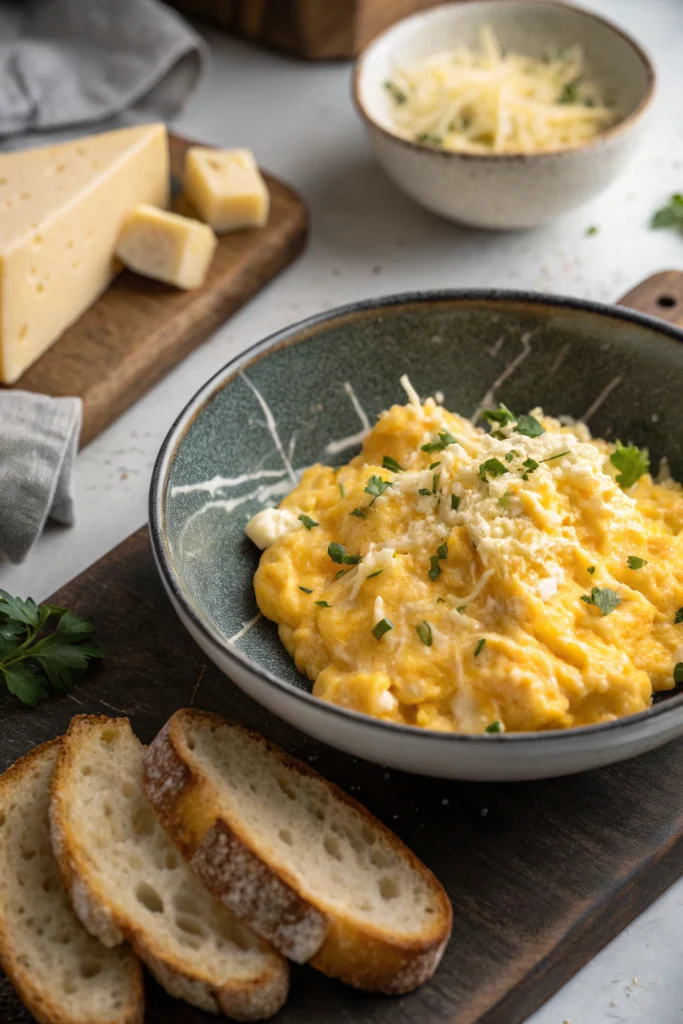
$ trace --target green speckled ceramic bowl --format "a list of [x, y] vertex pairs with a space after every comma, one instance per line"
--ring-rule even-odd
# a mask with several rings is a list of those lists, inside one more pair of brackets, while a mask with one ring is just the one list
[[441, 390], [447, 407], [469, 416], [481, 405], [502, 400], [520, 410], [541, 404], [548, 413], [585, 418], [595, 434], [648, 446], [654, 462], [666, 454], [674, 475], [683, 480], [683, 435], [680, 397], [683, 391], [683, 331], [630, 310], [567, 299], [512, 292], [453, 291], [396, 296], [359, 303], [306, 320], [263, 341], [225, 367], [199, 391], [178, 418], [160, 450], [151, 485], [150, 522], [155, 557], [173, 605], [189, 632], [219, 667], [255, 699], [307, 733], [358, 756], [403, 769], [439, 776], [486, 780], [536, 778], [567, 774], [633, 756], [683, 734], [683, 696], [673, 696], [644, 713], [610, 723], [564, 731], [484, 736], [454, 735], [389, 724], [317, 699], [280, 644], [275, 625], [259, 616], [251, 584], [260, 554], [243, 533], [247, 520], [264, 505], [278, 503], [303, 468], [317, 461], [342, 464], [358, 451], [363, 431], [385, 407], [406, 400], [398, 379], [405, 372], [423, 398]]

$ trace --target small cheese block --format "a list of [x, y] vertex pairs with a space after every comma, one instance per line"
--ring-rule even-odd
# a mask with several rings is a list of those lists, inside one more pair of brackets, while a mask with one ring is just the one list
[[187, 151], [184, 176], [184, 189], [188, 200], [197, 210], [202, 219], [219, 234], [249, 228], [263, 227], [268, 219], [270, 200], [268, 189], [251, 152], [245, 149], [223, 151], [209, 148], [193, 147]]
[[126, 216], [139, 202], [168, 206], [170, 177], [166, 126], [154, 124], [108, 132], [45, 148], [0, 154], [0, 383], [11, 384], [100, 296], [121, 268], [113, 253]]
[[217, 244], [217, 239], [211, 227], [196, 220], [142, 204], [131, 212], [124, 225], [116, 249], [117, 256], [128, 268], [147, 277], [187, 290], [199, 287], [203, 284]]

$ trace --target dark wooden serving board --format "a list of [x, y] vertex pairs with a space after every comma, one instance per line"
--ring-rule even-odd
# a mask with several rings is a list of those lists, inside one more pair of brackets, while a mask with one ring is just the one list
[[[77, 396], [83, 400], [83, 423], [81, 443], [85, 445], [115, 420], [297, 256], [304, 244], [307, 226], [307, 213], [301, 198], [289, 187], [266, 173], [271, 199], [270, 219], [264, 228], [221, 236], [204, 286], [185, 292], [126, 271], [119, 275], [108, 289], [17, 382], [13, 387], [55, 396]], [[185, 151], [192, 142], [170, 135], [171, 172], [177, 180], [181, 175]]]
[[[360, 994], [305, 967], [293, 970], [291, 998], [276, 1021], [290, 1024], [520, 1024], [681, 874], [683, 867], [683, 740], [628, 763], [562, 780], [520, 784], [463, 784], [405, 775], [343, 755], [304, 736], [251, 701], [207, 660], [180, 626], [168, 602], [154, 566], [146, 531], [142, 529], [57, 593], [51, 601], [95, 618], [106, 657], [72, 693], [30, 711], [8, 696], [0, 698], [0, 770], [35, 745], [64, 731], [73, 713], [128, 714], [139, 737], [148, 742], [171, 713], [181, 706], [196, 706], [223, 713], [263, 733], [350, 791], [393, 828], [440, 877], [452, 898], [455, 913], [453, 937], [434, 980], [416, 993], [397, 999]], [[213, 1018], [168, 997], [149, 982], [147, 1024], [208, 1024]], [[0, 982], [0, 1020], [5, 1024], [29, 1021], [8, 984]]]

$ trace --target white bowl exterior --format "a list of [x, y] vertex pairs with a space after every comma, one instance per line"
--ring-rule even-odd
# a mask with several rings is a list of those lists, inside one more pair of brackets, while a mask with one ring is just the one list
[[505, 48], [539, 57], [553, 49], [576, 42], [582, 46], [588, 65], [604, 84], [608, 98], [616, 103], [623, 117], [631, 114], [645, 97], [649, 81], [648, 65], [628, 40], [612, 27], [577, 9], [527, 0], [477, 0], [467, 3], [447, 4], [401, 21], [371, 44], [359, 58], [357, 69], [358, 100], [370, 120], [368, 126], [375, 155], [391, 178], [422, 205], [448, 218], [486, 228], [521, 228], [534, 226], [573, 209], [601, 191], [625, 168], [640, 140], [643, 116], [610, 134], [580, 148], [556, 153], [476, 158], [410, 145], [393, 134], [393, 100], [384, 84], [396, 68], [461, 45], [476, 46], [479, 28], [486, 23], [493, 27]]
[[222, 647], [196, 626], [180, 605], [158, 566], [165, 587], [175, 610], [187, 631], [218, 668], [254, 700], [299, 730], [323, 743], [357, 757], [398, 770], [439, 778], [486, 782], [539, 780], [573, 774], [597, 768], [647, 752], [683, 734], [683, 706], [665, 715], [638, 718], [620, 723], [620, 727], [600, 734], [570, 730], [544, 739], [542, 735], [530, 734], [529, 739], [493, 736], [471, 742], [448, 735], [436, 738], [424, 731], [382, 727], [374, 721], [333, 713], [318, 699], [303, 700], [291, 692], [287, 686], [275, 684], [238, 661], [233, 661]]

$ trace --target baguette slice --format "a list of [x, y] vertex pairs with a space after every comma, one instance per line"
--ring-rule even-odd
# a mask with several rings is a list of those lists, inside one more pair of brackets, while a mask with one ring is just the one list
[[284, 954], [357, 987], [389, 993], [408, 992], [428, 979], [437, 967], [451, 932], [452, 908], [442, 885], [399, 839], [356, 802], [310, 768], [258, 736], [208, 713], [182, 709], [172, 717], [145, 754], [145, 786], [149, 797], [167, 831], [211, 891]]
[[282, 1006], [288, 991], [289, 970], [286, 961], [212, 896], [185, 863], [156, 819], [143, 788], [142, 769], [143, 746], [133, 734], [128, 719], [77, 715], [66, 734], [54, 773], [50, 811], [54, 852], [81, 922], [109, 947], [126, 938], [166, 991], [210, 1012], [220, 1012], [243, 1022], [271, 1016]]
[[61, 743], [58, 739], [34, 749], [0, 776], [0, 963], [28, 1010], [42, 1024], [141, 1024], [145, 1012], [141, 965], [128, 947], [109, 951], [82, 927], [72, 908], [51, 849], [48, 813], [50, 781]]

